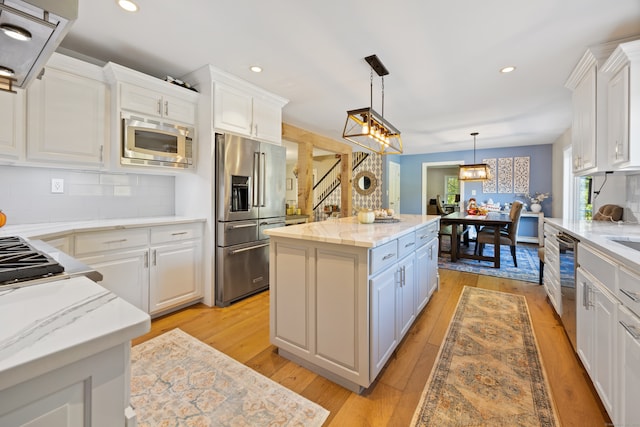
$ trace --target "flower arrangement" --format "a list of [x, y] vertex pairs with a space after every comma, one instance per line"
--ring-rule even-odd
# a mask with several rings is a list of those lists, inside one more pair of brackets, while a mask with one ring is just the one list
[[536, 192], [534, 196], [532, 196], [529, 194], [524, 194], [524, 197], [529, 200], [532, 204], [541, 204], [543, 200], [547, 199], [551, 196], [550, 193], [542, 193]]

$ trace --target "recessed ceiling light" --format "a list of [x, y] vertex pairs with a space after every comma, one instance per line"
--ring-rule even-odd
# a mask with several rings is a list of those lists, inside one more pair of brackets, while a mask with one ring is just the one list
[[27, 41], [31, 39], [31, 33], [25, 29], [20, 27], [8, 24], [1, 24], [0, 28], [6, 35], [16, 40], [23, 41]]
[[260, 66], [254, 65], [255, 66], [251, 66], [250, 69], [253, 72], [258, 73], [262, 72], [262, 68]]
[[138, 11], [139, 8], [137, 4], [130, 0], [117, 0], [118, 5], [123, 9], [126, 11], [130, 12], [134, 12]]
[[509, 73], [515, 70], [517, 68], [514, 66], [508, 66], [503, 68], [499, 71], [502, 73]]
[[14, 72], [12, 69], [2, 66], [0, 66], [0, 76], [7, 77], [13, 77], [15, 73]]

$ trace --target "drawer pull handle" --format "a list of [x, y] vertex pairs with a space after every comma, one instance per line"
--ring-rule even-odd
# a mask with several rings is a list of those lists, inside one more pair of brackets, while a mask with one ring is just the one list
[[428, 237], [430, 235], [426, 234], [424, 234], [420, 236], [419, 239], [422, 240]]
[[406, 244], [405, 243], [405, 248], [407, 248], [414, 245], [415, 243], [416, 242], [411, 242]]
[[120, 239], [108, 241], [103, 242], [103, 244], [107, 244], [120, 243], [126, 242], [127, 240], [125, 237], [124, 239]]
[[620, 292], [622, 293], [629, 298], [634, 302], [638, 302], [639, 300], [640, 295], [637, 293], [625, 290], [625, 289], [620, 288]]
[[185, 235], [189, 233], [185, 231], [184, 231], [182, 232], [178, 232], [172, 233], [172, 237], [173, 236]]
[[381, 259], [384, 261], [391, 258], [395, 256], [395, 254], [394, 253], [390, 253], [386, 255]]
[[631, 325], [629, 325], [622, 321], [618, 321], [625, 329], [636, 341], [640, 340], [640, 332], [637, 327], [635, 327]]

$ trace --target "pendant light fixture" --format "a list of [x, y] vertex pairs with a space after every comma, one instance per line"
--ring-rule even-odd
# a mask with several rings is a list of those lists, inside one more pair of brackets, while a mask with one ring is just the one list
[[483, 163], [479, 164], [476, 164], [476, 138], [479, 133], [478, 132], [474, 132], [470, 134], [474, 139], [474, 164], [464, 165], [460, 165], [459, 170], [459, 175], [458, 179], [462, 181], [484, 181], [490, 178], [490, 173], [488, 165]]
[[[371, 67], [370, 80], [370, 106], [363, 108], [347, 111], [347, 118], [343, 132], [343, 138], [357, 145], [382, 155], [387, 154], [401, 154], [403, 149], [400, 131], [384, 118], [384, 76], [390, 74], [375, 54], [364, 58]], [[373, 108], [373, 70], [382, 78], [382, 114], [378, 114]]]

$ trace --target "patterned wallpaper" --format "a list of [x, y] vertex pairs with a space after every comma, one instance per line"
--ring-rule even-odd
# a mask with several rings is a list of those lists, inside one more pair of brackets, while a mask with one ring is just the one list
[[[353, 212], [342, 216], [351, 216], [356, 214], [359, 208], [367, 208], [374, 209], [381, 208], [382, 200], [382, 156], [374, 153], [369, 153], [369, 156], [353, 171], [352, 176], [355, 177], [360, 171], [370, 171], [378, 180], [376, 189], [370, 194], [365, 196], [360, 194], [354, 189], [352, 202]], [[319, 207], [315, 212], [315, 221], [325, 220], [327, 216], [324, 212], [324, 205], [340, 205], [341, 193], [339, 186]]]

